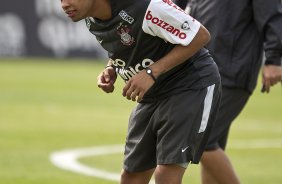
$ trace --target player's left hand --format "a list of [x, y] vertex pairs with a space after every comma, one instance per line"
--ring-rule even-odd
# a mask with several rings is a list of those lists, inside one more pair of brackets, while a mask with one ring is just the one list
[[129, 100], [140, 102], [143, 98], [144, 94], [151, 88], [154, 83], [154, 81], [148, 74], [147, 75], [145, 70], [142, 71], [135, 75], [128, 81], [123, 89], [123, 96], [127, 98]]
[[114, 90], [114, 84], [116, 80], [117, 76], [113, 67], [107, 67], [98, 75], [97, 80], [97, 86], [103, 90], [104, 92], [108, 93], [112, 93]]
[[266, 91], [268, 94], [270, 91], [270, 87], [273, 86], [279, 82], [281, 82], [282, 80], [282, 66], [272, 65], [264, 65], [262, 71], [262, 80], [264, 91]]

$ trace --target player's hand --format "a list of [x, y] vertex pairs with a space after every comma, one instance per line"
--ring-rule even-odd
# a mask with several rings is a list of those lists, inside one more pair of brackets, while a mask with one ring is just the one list
[[142, 71], [135, 75], [128, 81], [123, 89], [123, 96], [127, 98], [129, 100], [140, 102], [143, 98], [144, 94], [149, 90], [154, 83], [155, 82], [148, 74], [147, 75], [145, 70]]
[[264, 92], [266, 91], [268, 94], [270, 91], [271, 86], [273, 86], [279, 82], [281, 82], [282, 80], [282, 66], [272, 65], [264, 65], [262, 69], [262, 79], [263, 87], [262, 92]]
[[104, 92], [109, 93], [113, 92], [114, 90], [114, 84], [116, 80], [117, 76], [115, 72], [115, 69], [112, 67], [108, 67], [106, 68], [98, 75], [97, 79], [97, 83], [98, 87], [102, 89]]

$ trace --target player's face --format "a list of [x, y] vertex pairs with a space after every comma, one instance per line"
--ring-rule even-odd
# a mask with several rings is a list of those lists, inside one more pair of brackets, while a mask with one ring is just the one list
[[61, 5], [63, 9], [68, 16], [68, 17], [72, 19], [72, 21], [76, 22], [81, 20], [91, 15], [93, 9], [94, 3], [95, 0], [61, 0]]

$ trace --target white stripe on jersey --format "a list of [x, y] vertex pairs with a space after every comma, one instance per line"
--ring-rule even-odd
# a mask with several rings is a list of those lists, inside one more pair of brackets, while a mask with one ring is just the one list
[[202, 119], [200, 128], [198, 132], [199, 133], [204, 132], [206, 128], [208, 121], [209, 117], [212, 104], [213, 99], [213, 95], [215, 86], [215, 84], [212, 85], [208, 87], [207, 88], [207, 92], [204, 102], [204, 107]]
[[149, 5], [147, 9], [146, 14], [143, 20], [142, 28], [144, 32], [153, 36], [157, 36], [173, 44], [180, 44], [184, 46], [189, 45], [194, 38], [198, 31], [200, 27], [200, 23], [193, 18], [176, 5], [170, 0], [152, 0]]

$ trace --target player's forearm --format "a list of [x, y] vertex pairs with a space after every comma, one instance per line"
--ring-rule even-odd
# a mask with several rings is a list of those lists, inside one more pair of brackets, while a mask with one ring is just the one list
[[210, 39], [210, 35], [208, 31], [207, 31], [202, 25], [197, 34], [190, 44], [187, 46], [178, 45], [173, 48], [168, 54], [150, 66], [151, 70], [152, 69], [154, 77], [156, 78], [162, 74], [170, 70], [176, 66], [184, 62], [191, 57], [198, 51], [207, 44]]

